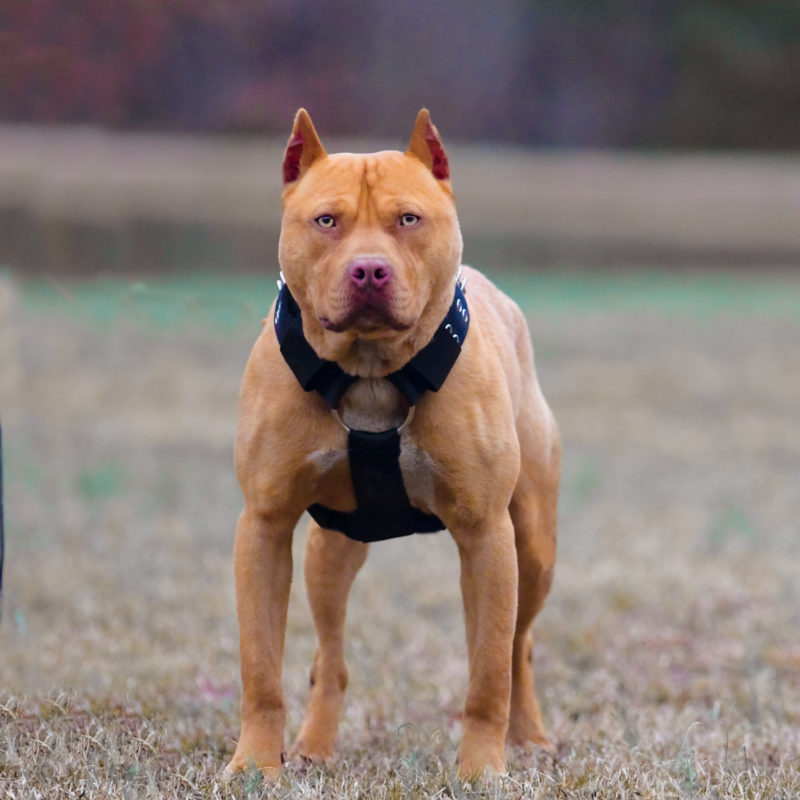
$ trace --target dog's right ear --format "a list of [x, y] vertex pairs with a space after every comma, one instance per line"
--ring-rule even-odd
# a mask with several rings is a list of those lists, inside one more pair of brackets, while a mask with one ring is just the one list
[[448, 180], [450, 176], [448, 160], [438, 131], [431, 121], [428, 109], [422, 108], [418, 113], [407, 153], [418, 157], [432, 173], [437, 180]]
[[314, 161], [326, 155], [308, 112], [304, 108], [300, 108], [295, 117], [292, 133], [286, 147], [283, 164], [283, 179], [285, 185], [295, 182], [303, 175]]

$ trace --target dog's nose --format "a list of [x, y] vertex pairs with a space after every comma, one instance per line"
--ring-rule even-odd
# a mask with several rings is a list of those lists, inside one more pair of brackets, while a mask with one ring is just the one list
[[364, 257], [353, 259], [348, 266], [348, 272], [352, 285], [361, 291], [381, 290], [392, 280], [393, 270], [391, 265], [387, 260], [377, 257]]

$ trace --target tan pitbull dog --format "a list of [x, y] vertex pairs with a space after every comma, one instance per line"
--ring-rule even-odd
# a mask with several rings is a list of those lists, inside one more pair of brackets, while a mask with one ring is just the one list
[[[292, 566], [292, 534], [302, 513], [313, 504], [348, 512], [356, 507], [344, 426], [376, 432], [399, 426], [410, 412], [406, 399], [383, 377], [401, 368], [432, 339], [452, 304], [463, 249], [445, 152], [426, 109], [419, 112], [407, 152], [326, 155], [307, 112], [299, 110], [285, 156], [280, 266], [301, 314], [303, 334], [317, 355], [359, 378], [344, 393], [335, 416], [317, 392], [304, 391], [280, 351], [271, 313], [249, 359], [242, 384], [235, 462], [246, 505], [237, 525], [234, 553], [243, 686], [241, 735], [228, 771], [254, 764], [267, 774], [276, 774], [283, 760], [285, 711], [282, 689], [282, 661]], [[402, 479], [412, 506], [440, 518], [458, 546], [469, 661], [469, 680], [458, 761], [462, 776], [506, 769], [505, 742], [549, 748], [534, 690], [531, 625], [551, 586], [556, 548], [556, 512], [561, 450], [556, 423], [537, 382], [528, 330], [520, 308], [479, 272], [464, 267], [470, 328], [460, 353], [439, 391], [426, 391], [400, 436]], [[306, 545], [304, 571], [318, 641], [306, 714], [291, 754], [319, 761], [332, 758], [348, 675], [342, 652], [348, 589], [367, 556], [368, 545], [312, 522]]]

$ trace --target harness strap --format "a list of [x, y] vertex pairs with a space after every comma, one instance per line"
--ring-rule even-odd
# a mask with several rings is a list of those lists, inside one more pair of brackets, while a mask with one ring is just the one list
[[396, 428], [377, 433], [350, 429], [348, 435], [348, 450], [351, 475], [357, 506], [354, 512], [341, 512], [315, 503], [307, 511], [324, 528], [337, 530], [358, 541], [373, 542], [418, 533], [442, 531], [445, 526], [437, 516], [423, 512], [411, 505], [403, 480], [399, 464], [400, 446], [400, 434]]
[[300, 310], [285, 283], [280, 282], [281, 286], [276, 305], [274, 317], [274, 325], [281, 351], [285, 360], [292, 370], [304, 391], [317, 391], [331, 408], [336, 408], [342, 395], [357, 378], [344, 372], [337, 363], [320, 358], [306, 339], [303, 333]]
[[[340, 531], [352, 539], [365, 543], [409, 535], [443, 530], [445, 526], [436, 515], [426, 513], [412, 506], [405, 487], [399, 462], [400, 450], [400, 428], [393, 428], [379, 433], [348, 429], [348, 453], [351, 478], [357, 506], [355, 511], [343, 512], [314, 503], [308, 510], [313, 519], [324, 528]], [[336, 410], [343, 394], [359, 378], [344, 372], [336, 362], [320, 358], [304, 336], [300, 309], [284, 281], [280, 280], [274, 316], [274, 326], [282, 355], [305, 391], [316, 391], [332, 410]], [[412, 408], [426, 391], [438, 391], [458, 357], [469, 327], [469, 313], [461, 278], [456, 283], [453, 301], [446, 316], [427, 345], [399, 370], [385, 376], [401, 393]]]

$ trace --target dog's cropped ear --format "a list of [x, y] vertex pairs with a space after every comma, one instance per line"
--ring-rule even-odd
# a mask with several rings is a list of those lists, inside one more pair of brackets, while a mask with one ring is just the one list
[[408, 153], [417, 157], [427, 166], [438, 180], [447, 180], [450, 176], [448, 160], [443, 147], [440, 135], [430, 119], [430, 115], [427, 109], [423, 108], [418, 113], [409, 146]]
[[283, 176], [284, 184], [289, 184], [298, 180], [307, 170], [314, 161], [326, 155], [308, 112], [304, 108], [300, 108], [295, 117], [292, 133], [286, 147], [283, 164]]

